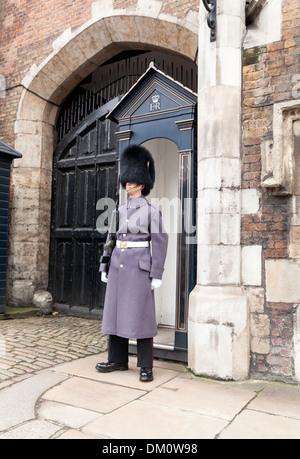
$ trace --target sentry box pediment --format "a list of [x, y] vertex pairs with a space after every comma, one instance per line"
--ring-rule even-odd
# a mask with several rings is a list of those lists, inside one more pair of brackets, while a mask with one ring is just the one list
[[[173, 123], [177, 123], [177, 130], [181, 124], [195, 119], [195, 108], [197, 101], [197, 95], [192, 91], [170, 77], [151, 63], [148, 69], [140, 78], [107, 116], [110, 119], [118, 123], [122, 129], [119, 136], [122, 140], [122, 134], [129, 136], [133, 126], [143, 122], [144, 129], [148, 129], [146, 123], [150, 123], [154, 128], [153, 122], [155, 122], [156, 137], [165, 137], [166, 133], [165, 129], [167, 126], [163, 121], [168, 121], [168, 129], [170, 128], [170, 118], [176, 118]], [[159, 125], [156, 121], [160, 121]]]

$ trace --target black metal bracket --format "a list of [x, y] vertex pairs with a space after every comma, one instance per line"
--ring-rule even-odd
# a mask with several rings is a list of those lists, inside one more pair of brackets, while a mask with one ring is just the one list
[[212, 42], [216, 41], [216, 26], [217, 26], [216, 22], [216, 18], [217, 0], [202, 0], [204, 5], [204, 6], [208, 12], [207, 17], [207, 22], [208, 26], [211, 30], [210, 41]]

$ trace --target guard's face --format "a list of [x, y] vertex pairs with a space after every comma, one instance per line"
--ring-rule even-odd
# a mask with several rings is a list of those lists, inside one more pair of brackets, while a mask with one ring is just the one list
[[136, 183], [126, 183], [126, 191], [129, 191], [136, 187], [137, 187], [138, 184]]
[[131, 198], [137, 197], [141, 196], [142, 192], [142, 190], [144, 187], [144, 185], [139, 184], [135, 183], [131, 183], [127, 182], [126, 185], [126, 191], [130, 197]]

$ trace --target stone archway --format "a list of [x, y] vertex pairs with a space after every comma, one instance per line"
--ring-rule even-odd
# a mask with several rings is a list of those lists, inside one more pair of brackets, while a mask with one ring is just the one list
[[38, 67], [34, 65], [21, 83], [26, 87], [21, 96], [15, 126], [16, 141], [15, 148], [23, 153], [23, 159], [14, 165], [12, 176], [13, 199], [12, 203], [10, 237], [10, 250], [8, 266], [8, 301], [12, 304], [30, 305], [36, 289], [47, 288], [48, 282], [52, 171], [52, 160], [55, 142], [55, 123], [61, 102], [81, 80], [103, 63], [124, 49], [134, 49], [141, 48], [163, 50], [184, 56], [194, 60], [197, 52], [198, 40], [197, 34], [181, 24], [180, 20], [170, 16], [170, 20], [126, 14], [118, 16], [108, 16], [87, 24], [74, 33], [67, 31], [53, 44], [54, 52]]

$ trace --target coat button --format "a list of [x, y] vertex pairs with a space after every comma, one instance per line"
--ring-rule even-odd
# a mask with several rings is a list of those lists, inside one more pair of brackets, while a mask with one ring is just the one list
[[122, 263], [120, 266], [121, 270], [124, 266]]
[[124, 252], [126, 250], [123, 248], [122, 247], [121, 252]]
[[124, 232], [123, 237], [126, 237], [126, 233], [125, 234]]

